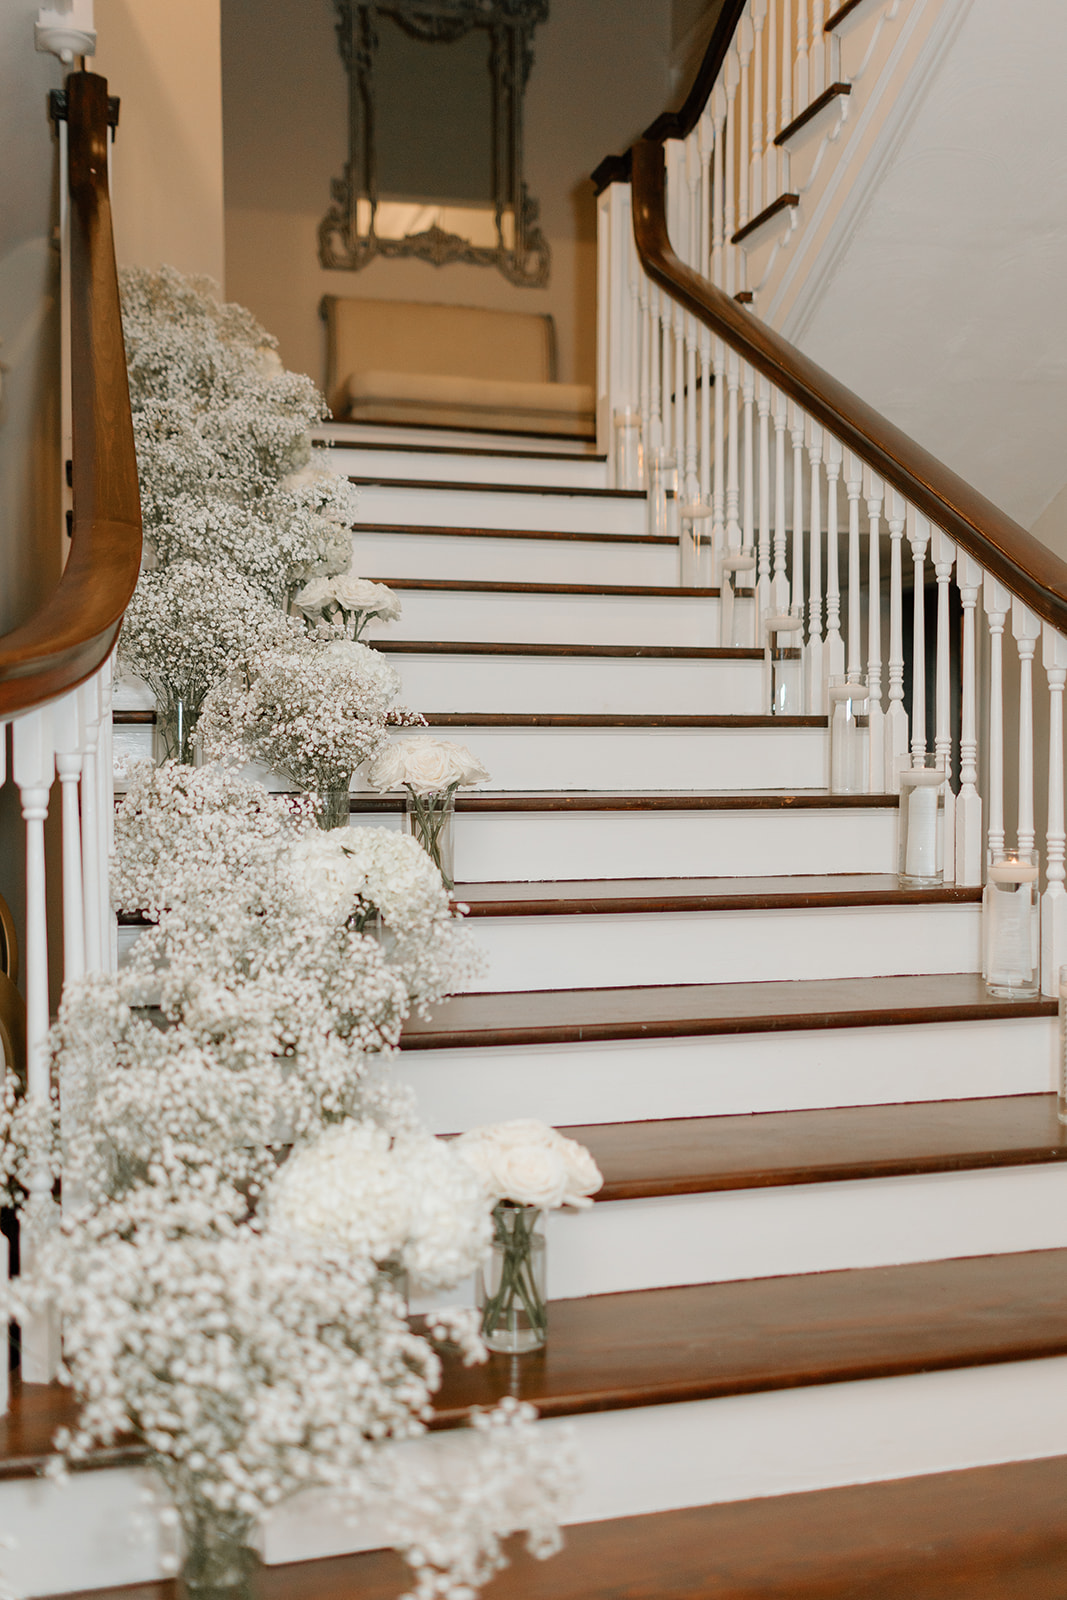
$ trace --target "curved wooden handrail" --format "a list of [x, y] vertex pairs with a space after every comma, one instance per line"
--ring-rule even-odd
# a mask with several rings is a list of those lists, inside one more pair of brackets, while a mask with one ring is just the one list
[[973, 557], [1037, 615], [1067, 635], [1067, 565], [1014, 520], [841, 383], [679, 259], [670, 245], [665, 212], [665, 166], [663, 144], [645, 139], [632, 148], [632, 168], [634, 232], [637, 251], [648, 275], [829, 432]]
[[106, 79], [80, 71], [67, 78], [68, 155], [70, 210], [71, 345], [74, 514], [69, 558], [56, 589], [33, 618], [0, 638], [0, 716], [11, 717], [55, 698], [89, 677], [108, 659], [138, 577], [141, 555], [141, 516], [107, 178], [108, 102]]
[[[645, 132], [643, 138], [647, 140], [660, 141], [687, 137], [696, 125], [705, 107], [717, 80], [748, 0], [725, 0], [714, 25], [703, 59], [684, 102], [677, 111], [661, 113]], [[625, 182], [630, 180], [631, 150], [623, 154], [605, 157], [590, 176], [598, 194], [614, 182]]]

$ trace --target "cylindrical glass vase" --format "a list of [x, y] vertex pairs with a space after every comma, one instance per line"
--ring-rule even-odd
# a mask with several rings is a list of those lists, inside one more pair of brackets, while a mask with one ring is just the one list
[[620, 489], [637, 490], [642, 487], [644, 475], [641, 417], [635, 408], [625, 407], [614, 411], [614, 447], [615, 486]]
[[249, 1542], [253, 1533], [253, 1519], [247, 1516], [224, 1512], [199, 1502], [194, 1507], [186, 1507], [181, 1514], [185, 1548], [179, 1593], [187, 1600], [255, 1600], [255, 1574], [260, 1562]]
[[1028, 998], [1038, 995], [1040, 985], [1039, 914], [1039, 858], [1036, 850], [1022, 851], [1004, 850], [990, 856], [983, 895], [982, 925], [983, 939], [983, 969], [988, 993], [997, 997]]
[[676, 528], [676, 520], [673, 516], [677, 475], [674, 454], [661, 448], [649, 451], [646, 459], [647, 469], [647, 518], [649, 535], [669, 537]]
[[798, 715], [803, 713], [803, 668], [802, 645], [803, 618], [799, 606], [765, 612], [763, 619], [764, 671], [765, 697], [772, 715]]
[[451, 893], [455, 887], [454, 846], [454, 813], [456, 786], [452, 785], [446, 790], [420, 795], [407, 788], [406, 817], [407, 830], [422, 846], [440, 871], [445, 888]]
[[720, 598], [720, 643], [723, 648], [754, 648], [757, 643], [756, 594], [755, 581], [757, 560], [755, 550], [749, 546], [725, 551], [721, 561]]
[[1067, 966], [1061, 966], [1059, 970], [1058, 1001], [1059, 1025], [1058, 1102], [1058, 1119], [1061, 1125], [1067, 1125]]
[[174, 760], [182, 764], [193, 766], [201, 764], [200, 750], [196, 735], [199, 706], [195, 707], [187, 697], [179, 694], [168, 694], [157, 702], [153, 735], [153, 756], [156, 764], [160, 765], [167, 760]]
[[681, 507], [680, 513], [679, 560], [679, 580], [682, 588], [712, 587], [712, 550], [708, 519], [702, 507]]
[[866, 680], [833, 673], [828, 682], [830, 749], [830, 789], [832, 793], [847, 794], [867, 793], [869, 786], [869, 698]]
[[930, 888], [942, 885], [944, 873], [944, 836], [945, 770], [933, 755], [913, 757], [916, 764], [902, 771], [900, 777], [898, 877], [900, 886], [906, 888]]
[[485, 1344], [493, 1351], [515, 1354], [542, 1348], [547, 1338], [547, 1311], [545, 1285], [545, 1244], [542, 1209], [501, 1200], [493, 1209], [493, 1238], [490, 1252], [478, 1274], [477, 1299]]
[[348, 826], [350, 819], [350, 795], [349, 784], [347, 780], [343, 785], [333, 785], [319, 789], [317, 797], [316, 820], [319, 827], [325, 831]]

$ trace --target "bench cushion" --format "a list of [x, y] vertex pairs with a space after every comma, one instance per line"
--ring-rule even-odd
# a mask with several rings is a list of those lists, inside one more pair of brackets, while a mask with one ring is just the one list
[[593, 435], [595, 398], [592, 386], [417, 373], [361, 370], [352, 374], [347, 385], [347, 407], [343, 414], [352, 421], [461, 427], [473, 429], [547, 433], [583, 437]]

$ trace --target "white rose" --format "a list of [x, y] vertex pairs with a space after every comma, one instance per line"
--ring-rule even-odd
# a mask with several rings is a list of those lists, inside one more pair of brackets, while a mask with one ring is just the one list
[[351, 571], [340, 575], [332, 580], [332, 596], [345, 611], [358, 611], [372, 613], [379, 616], [384, 620], [395, 620], [401, 613], [400, 601], [388, 586], [355, 576]]
[[366, 769], [367, 781], [373, 789], [380, 791], [393, 789], [401, 786], [403, 782], [404, 764], [403, 756], [398, 743], [392, 743], [384, 747], [373, 759]]
[[295, 605], [305, 612], [321, 611], [335, 601], [331, 579], [320, 576], [311, 579], [295, 597]]
[[566, 1196], [568, 1180], [567, 1168], [558, 1150], [544, 1145], [524, 1146], [503, 1146], [496, 1151], [493, 1164], [496, 1191], [500, 1198], [545, 1209], [553, 1209], [562, 1205]]
[[513, 1119], [474, 1131], [490, 1144], [500, 1148], [511, 1148], [517, 1146], [556, 1148], [561, 1138], [554, 1129], [542, 1121], [535, 1119]]
[[488, 769], [464, 746], [454, 745], [457, 761], [462, 764], [462, 774], [459, 779], [460, 784], [467, 785], [489, 780], [490, 775]]
[[403, 780], [416, 794], [424, 795], [444, 790], [458, 778], [454, 756], [455, 745], [431, 736], [400, 741], [404, 760]]
[[591, 1196], [602, 1187], [604, 1180], [599, 1168], [589, 1151], [576, 1141], [557, 1135], [560, 1152], [567, 1171], [568, 1192], [563, 1204], [578, 1209], [584, 1209], [592, 1204]]

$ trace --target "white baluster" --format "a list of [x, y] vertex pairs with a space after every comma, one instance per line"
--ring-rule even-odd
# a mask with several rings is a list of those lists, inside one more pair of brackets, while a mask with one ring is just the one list
[[836, 439], [827, 438], [825, 454], [825, 462], [827, 481], [827, 611], [826, 672], [828, 676], [843, 674], [845, 669], [845, 648], [840, 629], [839, 526], [839, 504], [838, 491], [842, 468], [843, 454], [842, 447]]
[[767, 0], [752, 0], [751, 9], [754, 34], [753, 65], [752, 147], [750, 173], [752, 214], [757, 216], [764, 207], [764, 189], [763, 170], [764, 166], [763, 59], [763, 36], [767, 13]]
[[711, 185], [712, 221], [711, 280], [721, 290], [724, 286], [724, 250], [726, 234], [725, 203], [725, 167], [724, 150], [728, 103], [722, 78], [711, 93], [711, 109], [714, 132], [712, 152], [712, 181]]
[[1003, 853], [1005, 839], [1003, 795], [1004, 785], [1003, 705], [1003, 637], [1005, 622], [1011, 603], [1011, 593], [988, 573], [984, 576], [983, 603], [990, 635], [990, 689], [989, 704], [988, 847], [994, 858]]
[[726, 104], [724, 166], [724, 233], [725, 269], [723, 287], [726, 293], [732, 296], [737, 288], [737, 265], [738, 247], [732, 244], [733, 233], [737, 230], [735, 189], [737, 136], [737, 103], [736, 94], [740, 72], [736, 48], [731, 46], [726, 58], [724, 69]]
[[793, 454], [792, 478], [793, 488], [792, 527], [792, 583], [791, 604], [798, 609], [802, 618], [804, 614], [804, 545], [803, 478], [804, 415], [795, 404], [790, 403], [790, 431]]
[[884, 483], [875, 473], [866, 473], [866, 496], [869, 526], [867, 678], [868, 685], [869, 749], [869, 788], [871, 792], [885, 792], [884, 746], [885, 736], [882, 690], [880, 546], [880, 523], [884, 498]]
[[[712, 347], [714, 380], [712, 508], [712, 582], [718, 582], [719, 560], [725, 543], [725, 382], [726, 360], [724, 342], [716, 336]], [[713, 90], [711, 102], [714, 125], [712, 197], [712, 281], [719, 289], [724, 286], [725, 197], [724, 152], [727, 105], [725, 90], [721, 78]]]
[[788, 608], [790, 603], [787, 564], [787, 534], [785, 437], [788, 413], [786, 397], [776, 389], [774, 409], [775, 443], [775, 525], [774, 548], [774, 608], [780, 612]]
[[82, 710], [82, 697], [77, 688], [51, 707], [57, 771], [61, 785], [62, 870], [63, 882], [63, 971], [65, 982], [77, 981], [86, 971], [81, 824], [79, 796], [85, 738]]
[[858, 678], [862, 674], [861, 573], [860, 519], [860, 502], [863, 485], [863, 466], [859, 457], [849, 452], [845, 463], [846, 485], [849, 519], [847, 645], [847, 672], [850, 677]]
[[769, 423], [771, 398], [770, 381], [761, 377], [759, 381], [758, 405], [759, 433], [759, 550], [757, 594], [757, 616], [761, 618], [771, 603], [771, 532]]
[[675, 460], [674, 423], [674, 402], [672, 376], [673, 340], [672, 335], [673, 303], [667, 292], [661, 290], [659, 302], [660, 318], [660, 350], [662, 366], [661, 379], [661, 405], [662, 449]]
[[907, 529], [914, 563], [912, 661], [912, 691], [911, 746], [913, 762], [927, 753], [925, 665], [926, 652], [925, 629], [925, 558], [930, 535], [930, 520], [909, 505], [907, 513]]
[[726, 549], [733, 550], [739, 548], [742, 542], [740, 510], [739, 451], [739, 413], [738, 396], [740, 380], [739, 357], [731, 350], [728, 355], [727, 396], [728, 425], [726, 496]]
[[97, 781], [98, 785], [98, 848], [100, 852], [100, 878], [102, 889], [100, 901], [102, 949], [104, 954], [105, 970], [117, 970], [117, 917], [111, 905], [110, 886], [110, 861], [114, 845], [114, 760], [112, 703], [114, 657], [110, 657], [97, 675], [101, 718], [98, 743]]
[[769, 0], [766, 28], [767, 42], [766, 113], [764, 140], [763, 184], [763, 205], [771, 204], [780, 192], [778, 184], [778, 153], [774, 143], [778, 130], [775, 120], [778, 107], [778, 32], [780, 24], [778, 13], [778, 0]]
[[[47, 1042], [50, 1017], [48, 983], [47, 896], [44, 830], [49, 808], [50, 790], [55, 771], [51, 710], [47, 705], [19, 718], [13, 723], [13, 767], [26, 829], [26, 998], [27, 1096], [43, 1104], [50, 1098], [51, 1082]], [[51, 1382], [58, 1363], [56, 1318], [46, 1313], [22, 1321], [22, 1375], [25, 1382]], [[52, 1178], [47, 1168], [39, 1167], [28, 1176], [29, 1197], [23, 1212], [22, 1253], [24, 1271], [30, 1262], [38, 1239], [53, 1221]]]
[[806, 706], [810, 714], [822, 714], [827, 710], [823, 631], [821, 473], [823, 428], [809, 419], [807, 426], [807, 443], [810, 473], [809, 512], [809, 578], [808, 639], [806, 657]]
[[1042, 991], [1047, 995], [1058, 995], [1060, 967], [1067, 965], [1067, 892], [1065, 888], [1065, 857], [1067, 853], [1067, 832], [1065, 828], [1064, 785], [1064, 687], [1067, 680], [1067, 639], [1046, 623], [1042, 633], [1042, 658], [1047, 677], [1050, 697], [1048, 765], [1047, 885], [1041, 906], [1041, 939]]
[[755, 548], [755, 532], [754, 477], [755, 473], [753, 416], [755, 377], [753, 369], [745, 363], [742, 370], [743, 419], [743, 501], [742, 544], [747, 549]]
[[810, 95], [811, 100], [816, 99], [826, 87], [825, 68], [824, 18], [824, 0], [812, 0], [812, 27], [809, 63]]
[[899, 772], [909, 764], [909, 730], [907, 713], [904, 701], [904, 680], [902, 542], [906, 521], [906, 504], [902, 495], [891, 489], [887, 495], [886, 507], [890, 546], [890, 610], [888, 676], [888, 707], [885, 720], [885, 785], [887, 792], [899, 793]]
[[1033, 708], [1032, 689], [1033, 661], [1042, 626], [1040, 620], [1016, 598], [1012, 600], [1012, 631], [1018, 649], [1020, 672], [1019, 712], [1018, 821], [1018, 848], [1020, 852], [1033, 851], [1035, 843], [1034, 799]]
[[946, 774], [943, 862], [945, 883], [953, 881], [955, 864], [955, 796], [952, 785], [952, 767], [949, 591], [956, 550], [955, 545], [944, 533], [935, 528], [932, 535], [931, 554], [935, 570], [938, 598], [935, 666], [935, 724], [934, 753]]
[[[792, 24], [792, 0], [782, 0], [782, 19], [781, 23], [782, 57], [780, 74], [781, 90], [781, 105], [778, 132], [789, 126], [793, 119], [793, 87], [795, 55], [795, 36]], [[790, 159], [788, 150], [784, 146], [779, 148], [779, 193], [789, 192]]]
[[99, 682], [95, 677], [80, 686], [78, 692], [82, 698], [82, 724], [84, 736], [81, 819], [85, 922], [85, 962], [88, 971], [104, 970], [107, 964], [103, 935], [104, 920], [103, 905], [107, 890], [99, 844], [100, 834], [98, 763], [101, 714]]
[[794, 66], [794, 99], [797, 115], [807, 108], [810, 100], [809, 86], [808, 35], [808, 0], [797, 0], [797, 17], [796, 46]]
[[977, 597], [982, 584], [982, 568], [975, 558], [957, 550], [956, 574], [962, 609], [961, 665], [962, 687], [960, 754], [960, 789], [956, 799], [956, 882], [961, 885], [978, 886], [983, 880], [982, 801], [977, 789], [977, 709], [976, 620]]
[[750, 68], [754, 39], [750, 3], [742, 15], [736, 35], [740, 70], [740, 107], [738, 121], [738, 152], [739, 162], [738, 185], [738, 227], [743, 228], [752, 216], [750, 186], [752, 136], [750, 109]]
[[[712, 337], [709, 329], [701, 323], [699, 331], [700, 377], [699, 499], [704, 506], [711, 506], [712, 462], [711, 385]], [[711, 260], [712, 248], [712, 208], [711, 167], [714, 143], [714, 123], [710, 114], [706, 111], [699, 122], [701, 175], [700, 194], [700, 245], [699, 270], [703, 275], [712, 276]]]
[[639, 402], [642, 432], [642, 456], [644, 471], [644, 488], [648, 487], [648, 454], [653, 445], [651, 429], [653, 413], [651, 387], [653, 324], [650, 309], [652, 287], [642, 267], [638, 276], [638, 288], [640, 323], [640, 383]]

